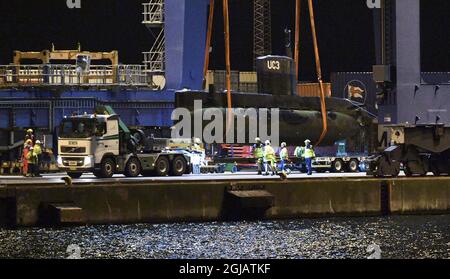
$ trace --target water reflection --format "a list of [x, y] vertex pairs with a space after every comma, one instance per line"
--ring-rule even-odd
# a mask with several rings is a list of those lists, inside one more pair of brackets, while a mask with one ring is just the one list
[[[82, 258], [241, 258], [288, 258], [292, 259], [313, 258], [367, 258], [374, 252], [367, 252], [367, 248], [373, 244], [381, 248], [381, 258], [450, 258], [450, 216], [406, 216], [359, 218], [341, 218], [283, 221], [275, 221], [193, 224], [189, 223], [175, 224], [150, 224], [107, 226], [92, 226], [52, 229], [35, 228], [15, 230], [0, 229], [0, 258], [65, 258], [76, 251], [76, 247], [80, 248], [79, 252]], [[71, 247], [72, 251], [68, 250], [70, 244], [76, 245]]]

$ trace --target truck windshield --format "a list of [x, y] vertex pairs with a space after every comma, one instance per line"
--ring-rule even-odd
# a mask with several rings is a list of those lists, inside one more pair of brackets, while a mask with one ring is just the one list
[[96, 119], [66, 119], [61, 123], [59, 133], [60, 137], [65, 138], [86, 138], [91, 137], [96, 135]]

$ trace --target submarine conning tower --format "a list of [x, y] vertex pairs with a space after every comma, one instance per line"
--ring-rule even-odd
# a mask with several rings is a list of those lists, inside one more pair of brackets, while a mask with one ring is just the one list
[[291, 57], [268, 55], [270, 56], [257, 57], [256, 65], [258, 84], [258, 92], [263, 94], [278, 95], [286, 95], [291, 96], [296, 95], [296, 89], [297, 80], [296, 82], [295, 63]]

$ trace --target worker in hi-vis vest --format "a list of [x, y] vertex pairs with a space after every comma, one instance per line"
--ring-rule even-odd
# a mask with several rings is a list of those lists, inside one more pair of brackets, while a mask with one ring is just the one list
[[253, 155], [256, 160], [258, 169], [258, 175], [261, 175], [263, 170], [264, 156], [264, 146], [260, 138], [256, 138], [255, 141], [256, 142], [254, 146], [253, 147]]
[[284, 141], [281, 145], [281, 148], [279, 153], [280, 161], [280, 170], [281, 172], [285, 171], [285, 167], [287, 162], [289, 158], [289, 155], [287, 147], [286, 147], [287, 145]]
[[265, 174], [265, 175], [269, 175], [269, 167], [273, 175], [275, 175], [275, 152], [273, 148], [272, 149], [271, 144], [269, 140], [268, 139], [265, 143], [264, 152]]
[[297, 146], [294, 152], [294, 154], [295, 158], [299, 159], [303, 159], [304, 155], [303, 157], [304, 153], [304, 147], [302, 146]]
[[307, 167], [308, 175], [312, 175], [312, 161], [315, 157], [315, 155], [313, 147], [310, 140], [305, 140], [305, 145], [304, 154], [305, 162]]

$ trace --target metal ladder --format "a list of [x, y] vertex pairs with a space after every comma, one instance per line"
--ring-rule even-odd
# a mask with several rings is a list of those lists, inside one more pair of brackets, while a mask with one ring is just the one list
[[151, 0], [147, 3], [143, 3], [144, 10], [143, 13], [143, 22], [152, 34], [155, 40], [153, 45], [149, 52], [143, 52], [144, 58], [145, 72], [150, 74], [154, 74], [163, 75], [165, 71], [165, 41], [164, 18], [164, 0]]

